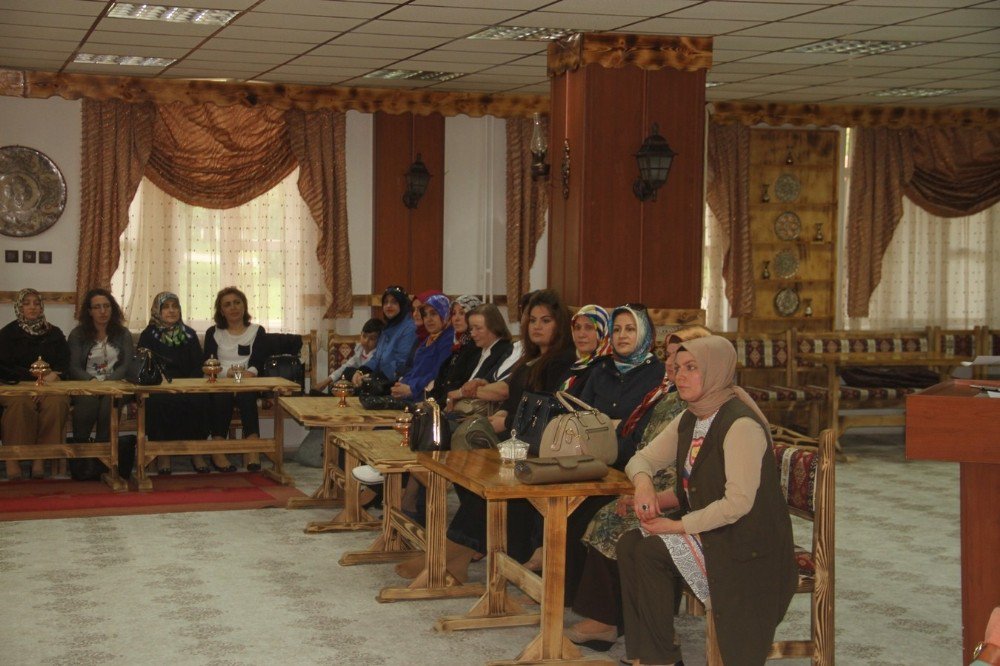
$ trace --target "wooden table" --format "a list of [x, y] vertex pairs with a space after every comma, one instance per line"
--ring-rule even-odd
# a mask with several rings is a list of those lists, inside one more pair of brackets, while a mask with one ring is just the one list
[[[335, 432], [372, 430], [376, 428], [392, 426], [402, 412], [395, 410], [365, 410], [357, 397], [347, 398], [347, 406], [339, 407], [340, 398], [296, 396], [279, 398], [278, 402], [287, 413], [305, 427], [324, 427], [323, 478], [320, 487], [308, 498], [291, 498], [285, 508], [292, 509], [322, 506], [339, 506], [345, 503], [344, 496], [347, 480], [344, 471], [339, 465], [338, 454], [340, 448], [332, 439]], [[335, 520], [310, 522], [304, 531], [311, 533], [343, 530]]]
[[[595, 495], [616, 495], [633, 491], [633, 486], [621, 472], [612, 469], [604, 479], [590, 482], [530, 485], [520, 483], [514, 477], [512, 467], [502, 465], [495, 450], [475, 450], [428, 454], [418, 453], [418, 461], [431, 472], [431, 492], [428, 503], [428, 513], [443, 510], [443, 497], [446, 480], [464, 486], [487, 501], [488, 578], [486, 592], [465, 616], [440, 618], [435, 627], [440, 631], [540, 624], [540, 632], [513, 661], [491, 662], [495, 664], [580, 662], [580, 651], [563, 634], [566, 519], [587, 497]], [[543, 578], [528, 570], [506, 553], [506, 525], [508, 500], [527, 498], [544, 517]], [[442, 574], [444, 567], [445, 531], [434, 529], [429, 520], [427, 538], [428, 561], [431, 574]], [[541, 614], [525, 614], [521, 606], [506, 596], [506, 583], [513, 583], [541, 605]]]
[[283, 472], [283, 412], [280, 399], [275, 401], [274, 416], [274, 435], [271, 439], [179, 440], [149, 441], [146, 434], [146, 397], [156, 394], [206, 395], [213, 393], [248, 393], [268, 392], [277, 396], [290, 394], [302, 390], [298, 383], [279, 377], [244, 377], [241, 382], [228, 378], [220, 378], [215, 383], [203, 378], [180, 378], [154, 386], [129, 385], [136, 396], [138, 404], [137, 427], [137, 461], [135, 479], [139, 491], [152, 491], [152, 483], [146, 474], [145, 467], [159, 455], [184, 455], [230, 453], [261, 453], [272, 460], [273, 469], [262, 469], [262, 473], [284, 485], [291, 485], [294, 479]]
[[[118, 469], [118, 418], [111, 418], [109, 442], [81, 443], [65, 443], [50, 445], [0, 445], [0, 460], [83, 458], [97, 458], [108, 467], [109, 471], [102, 475], [102, 480], [115, 491], [128, 491], [127, 481], [120, 476]], [[112, 415], [116, 414], [123, 398], [133, 392], [134, 386], [124, 381], [67, 380], [40, 385], [27, 381], [12, 385], [0, 384], [0, 395], [14, 397], [59, 396], [110, 396], [112, 400]]]
[[984, 397], [969, 384], [1000, 386], [1000, 381], [980, 380], [952, 380], [935, 385], [906, 399], [906, 459], [960, 462], [960, 518], [963, 652], [961, 663], [971, 663], [973, 646], [982, 640], [991, 610], [1000, 604], [1000, 567], [997, 563], [997, 555], [1000, 551], [1000, 533], [997, 508], [1000, 504], [1000, 447], [996, 428], [1000, 422], [1000, 399]]
[[401, 444], [403, 435], [393, 430], [374, 431], [348, 431], [331, 433], [332, 442], [344, 451], [346, 466], [369, 464], [385, 476], [382, 520], [378, 522], [360, 506], [358, 482], [351, 474], [346, 476], [345, 505], [340, 514], [341, 529], [369, 528], [372, 523], [383, 531], [368, 549], [344, 554], [338, 562], [345, 566], [368, 563], [393, 562], [425, 549], [424, 530], [401, 511], [403, 473], [427, 473], [417, 461], [417, 454]]

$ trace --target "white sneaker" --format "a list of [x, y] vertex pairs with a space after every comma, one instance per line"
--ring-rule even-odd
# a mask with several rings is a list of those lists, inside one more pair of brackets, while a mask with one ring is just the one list
[[384, 483], [384, 476], [373, 467], [369, 465], [364, 465], [353, 468], [352, 475], [360, 482], [367, 485], [379, 485]]

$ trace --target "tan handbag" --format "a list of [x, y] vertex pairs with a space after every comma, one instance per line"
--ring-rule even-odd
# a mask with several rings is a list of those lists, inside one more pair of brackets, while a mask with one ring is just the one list
[[591, 456], [563, 456], [555, 458], [548, 457], [529, 459], [517, 461], [514, 471], [515, 477], [524, 484], [567, 483], [597, 480], [606, 476], [608, 469], [607, 465]]
[[618, 443], [615, 428], [611, 418], [570, 394], [561, 391], [556, 393], [555, 397], [569, 412], [560, 415], [550, 421], [543, 432], [538, 457], [591, 456], [611, 466], [618, 458]]

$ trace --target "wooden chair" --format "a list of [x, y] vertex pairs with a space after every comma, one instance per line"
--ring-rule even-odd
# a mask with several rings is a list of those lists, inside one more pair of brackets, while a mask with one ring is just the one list
[[[834, 570], [835, 476], [835, 437], [832, 429], [822, 430], [817, 441], [773, 425], [774, 453], [784, 494], [791, 515], [813, 522], [812, 545], [808, 550], [796, 546], [796, 560], [799, 570], [798, 594], [809, 594], [811, 598], [811, 634], [809, 639], [774, 641], [767, 659], [810, 658], [815, 666], [831, 666], [834, 662]], [[722, 666], [722, 661], [718, 649], [713, 616], [709, 610], [706, 625], [706, 654], [708, 666]], [[688, 611], [695, 615], [701, 605], [691, 594], [686, 594]]]

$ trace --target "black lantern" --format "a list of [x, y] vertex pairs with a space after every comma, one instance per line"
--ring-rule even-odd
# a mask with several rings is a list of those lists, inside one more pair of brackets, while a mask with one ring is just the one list
[[406, 183], [406, 190], [402, 198], [405, 206], [410, 209], [417, 208], [419, 201], [426, 191], [431, 175], [422, 161], [420, 153], [418, 153], [416, 159], [410, 167], [405, 175]]
[[635, 181], [633, 188], [634, 193], [640, 201], [656, 200], [656, 192], [666, 181], [670, 171], [673, 159], [677, 154], [672, 150], [664, 137], [659, 134], [658, 124], [654, 123], [651, 130], [651, 134], [645, 139], [640, 149], [635, 155], [640, 173], [639, 179]]

